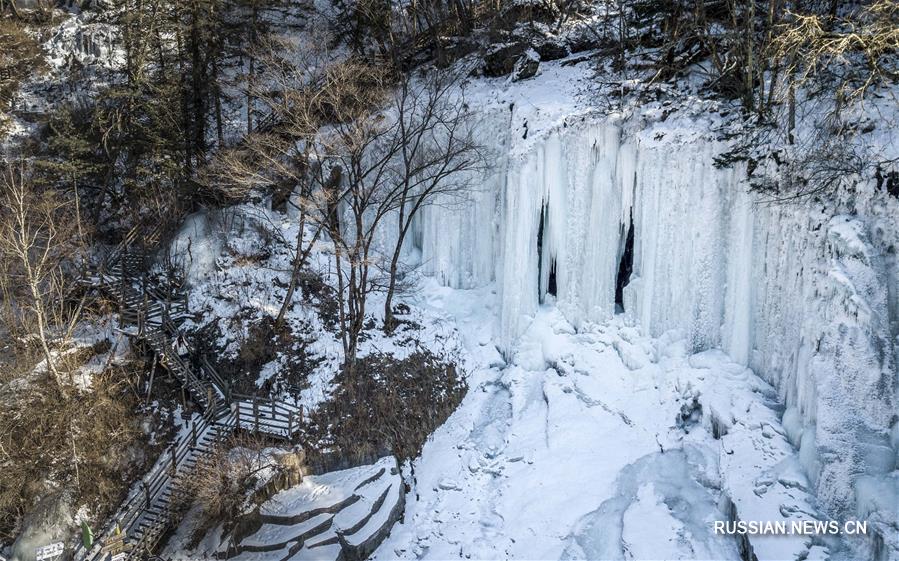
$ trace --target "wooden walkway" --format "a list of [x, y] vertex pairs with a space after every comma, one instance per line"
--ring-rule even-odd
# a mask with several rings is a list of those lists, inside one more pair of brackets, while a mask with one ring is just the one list
[[133, 486], [127, 499], [97, 535], [93, 547], [87, 550], [80, 543], [73, 554], [76, 561], [108, 561], [118, 554], [117, 559], [138, 560], [153, 552], [163, 538], [179, 521], [188, 495], [185, 483], [199, 462], [236, 430], [242, 430], [295, 443], [303, 422], [302, 407], [271, 399], [231, 393], [228, 383], [214, 369], [206, 357], [194, 355], [186, 360], [176, 350], [179, 326], [188, 315], [185, 295], [147, 280], [147, 248], [158, 243], [160, 236], [158, 227], [143, 235], [138, 225], [108, 255], [98, 270], [91, 271], [82, 278], [82, 284], [104, 292], [119, 303], [121, 324], [131, 328], [133, 339], [144, 344], [153, 352], [158, 363], [167, 369], [182, 385], [193, 401], [204, 410], [204, 414], [187, 425], [138, 484]]

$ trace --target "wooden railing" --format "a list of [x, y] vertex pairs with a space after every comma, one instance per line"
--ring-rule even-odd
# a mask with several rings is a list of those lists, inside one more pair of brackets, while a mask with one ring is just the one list
[[[187, 311], [187, 297], [177, 291], [161, 289], [144, 275], [136, 283], [125, 262], [131, 255], [130, 246], [140, 235], [136, 226], [125, 237], [119, 245], [110, 252], [94, 282], [119, 300], [122, 321], [137, 325], [136, 337], [145, 340], [157, 355], [164, 366], [177, 377], [195, 400], [206, 406], [206, 413], [173, 443], [141, 481], [140, 487], [132, 490], [114, 518], [107, 522], [97, 542], [111, 538], [119, 527], [131, 539], [128, 559], [135, 559], [144, 552], [153, 550], [165, 533], [178, 519], [180, 512], [175, 507], [182, 492], [180, 480], [188, 475], [200, 460], [213, 449], [205, 435], [210, 431], [215, 431], [215, 438], [221, 438], [238, 429], [294, 441], [300, 432], [303, 419], [303, 408], [281, 401], [254, 396], [233, 394], [230, 387], [205, 356], [200, 357], [196, 371], [175, 352], [172, 342], [179, 332], [174, 317]], [[110, 557], [99, 543], [88, 551], [81, 545], [75, 550], [74, 559], [81, 561], [99, 561]]]
[[[133, 553], [147, 550], [147, 539], [158, 540], [163, 534], [148, 531], [152, 526], [162, 524], [168, 528], [177, 514], [175, 507], [182, 492], [179, 479], [194, 468], [201, 458], [214, 450], [216, 444], [200, 446], [202, 440], [210, 430], [223, 429], [215, 433], [216, 442], [235, 428], [234, 413], [226, 407], [191, 422], [187, 431], [182, 434], [156, 462], [150, 472], [143, 477], [139, 485], [134, 487], [114, 517], [109, 520], [91, 550], [86, 550], [81, 543], [75, 550], [74, 559], [92, 560], [104, 559], [108, 553], [103, 551], [103, 542], [120, 530], [127, 536], [140, 535], [138, 542], [129, 542]], [[152, 519], [145, 519], [152, 508], [158, 509]], [[139, 525], [146, 521], [148, 528], [142, 530]], [[164, 497], [168, 490], [168, 499]]]
[[293, 440], [299, 432], [304, 419], [302, 406], [295, 406], [283, 401], [233, 393], [232, 397], [235, 408], [235, 427], [258, 434], [262, 433]]
[[[181, 511], [179, 502], [185, 494], [182, 481], [201, 461], [215, 451], [222, 434], [232, 432], [235, 425], [233, 412], [226, 409], [220, 418], [213, 420], [208, 420], [199, 428], [192, 424], [191, 430], [181, 438], [180, 445], [170, 450], [166, 461], [159, 461], [156, 466], [165, 466], [154, 489], [149, 486], [144, 498], [143, 513], [149, 512], [153, 505], [161, 505], [155, 516], [148, 520], [146, 528], [136, 528], [140, 538], [134, 543], [129, 559], [134, 559], [146, 552], [152, 552], [167, 529], [174, 525], [180, 517]], [[216, 441], [209, 447], [198, 447], [198, 442], [204, 435], [207, 430], [214, 430], [217, 425], [225, 430], [216, 434]], [[166, 489], [166, 482], [170, 488], [168, 500], [163, 503], [162, 499]], [[138, 525], [144, 520], [139, 514], [135, 521]], [[194, 460], [187, 466], [189, 459]]]

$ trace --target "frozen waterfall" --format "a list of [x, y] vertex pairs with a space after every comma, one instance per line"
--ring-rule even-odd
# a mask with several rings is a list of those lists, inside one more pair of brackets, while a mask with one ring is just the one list
[[533, 140], [512, 135], [507, 111], [496, 111], [482, 123], [493, 145], [499, 145], [492, 172], [466, 205], [431, 205], [419, 217], [413, 242], [425, 272], [454, 287], [475, 287], [495, 281], [500, 290], [502, 343], [507, 351], [529, 323], [552, 284], [557, 306], [575, 326], [604, 321], [615, 313], [616, 282], [631, 218], [634, 227], [633, 270], [622, 295], [625, 318], [655, 337], [673, 329], [685, 335], [695, 351], [719, 347], [777, 387], [786, 408], [784, 420], [824, 509], [834, 516], [870, 516], [881, 521], [881, 532], [896, 531], [896, 481], [888, 476], [897, 466], [897, 307], [895, 253], [899, 243], [899, 202], [865, 183], [837, 202], [768, 204], [748, 194], [744, 167], [719, 169], [712, 162], [728, 146], [701, 132], [704, 122], [576, 117]]

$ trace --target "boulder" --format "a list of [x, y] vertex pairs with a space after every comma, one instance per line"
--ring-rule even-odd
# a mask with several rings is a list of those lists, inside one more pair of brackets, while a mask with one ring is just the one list
[[530, 50], [522, 56], [516, 63], [513, 75], [513, 81], [518, 81], [527, 79], [533, 77], [537, 72], [540, 60], [535, 51]]
[[561, 59], [567, 57], [569, 53], [568, 49], [565, 45], [555, 41], [548, 40], [534, 46], [534, 50], [538, 53], [540, 61], [551, 61]]
[[528, 50], [529, 46], [526, 42], [515, 42], [498, 47], [493, 50], [484, 56], [484, 60], [483, 75], [490, 77], [496, 77], [505, 76], [511, 73], [515, 68], [518, 59]]

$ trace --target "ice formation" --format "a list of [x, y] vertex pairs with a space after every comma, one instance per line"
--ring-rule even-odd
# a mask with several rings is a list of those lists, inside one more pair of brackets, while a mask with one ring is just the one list
[[616, 282], [628, 228], [634, 227], [633, 270], [623, 293], [624, 317], [653, 337], [675, 329], [685, 336], [693, 352], [719, 347], [775, 387], [785, 408], [784, 423], [825, 512], [837, 517], [871, 517], [886, 540], [897, 534], [896, 496], [897, 430], [897, 272], [894, 255], [899, 244], [899, 202], [865, 182], [837, 201], [768, 204], [748, 192], [743, 167], [717, 168], [713, 159], [728, 147], [705, 132], [711, 124], [701, 119], [659, 119], [650, 113], [629, 119], [572, 117], [535, 139], [519, 135], [507, 107], [484, 119], [491, 145], [500, 145], [493, 171], [466, 206], [429, 206], [419, 219], [411, 249], [420, 256], [423, 270], [451, 287], [470, 288], [496, 281], [500, 291], [500, 337], [505, 353], [510, 353], [548, 294], [553, 292], [557, 306], [576, 328], [607, 320], [615, 313]]

